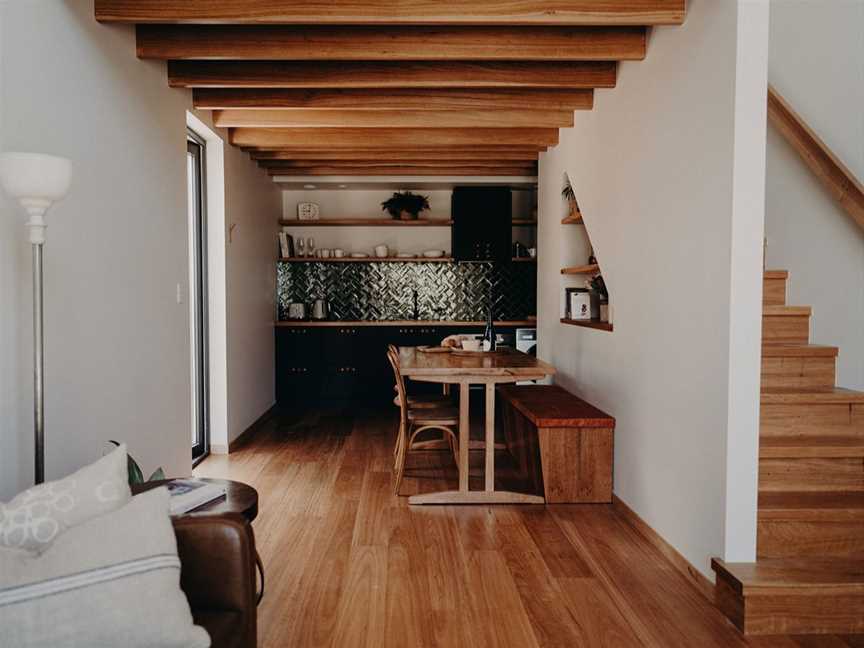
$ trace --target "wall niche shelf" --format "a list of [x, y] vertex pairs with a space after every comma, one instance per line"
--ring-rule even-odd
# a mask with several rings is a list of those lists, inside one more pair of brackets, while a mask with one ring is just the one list
[[[387, 262], [418, 263], [456, 263], [452, 257], [428, 258], [420, 256], [414, 257], [381, 257], [370, 256], [361, 258], [344, 257], [340, 258], [296, 257], [280, 257], [278, 262], [289, 263], [354, 263]], [[510, 260], [513, 262], [527, 262], [531, 263], [536, 262], [536, 258], [524, 257], [515, 257]]]
[[600, 273], [599, 265], [595, 264], [589, 264], [587, 265], [566, 267], [561, 269], [561, 275], [578, 275]]
[[[331, 218], [327, 219], [309, 220], [285, 219], [280, 219], [279, 224], [283, 226], [298, 227], [341, 227], [358, 226], [369, 227], [451, 227], [454, 221], [448, 219], [437, 219], [399, 220], [384, 218]], [[532, 227], [538, 223], [533, 219], [513, 219], [511, 224], [515, 227]]]
[[565, 318], [561, 318], [560, 321], [562, 324], [585, 327], [600, 330], [609, 331], [613, 331], [613, 325], [608, 322], [603, 322], [599, 320], [574, 320]]

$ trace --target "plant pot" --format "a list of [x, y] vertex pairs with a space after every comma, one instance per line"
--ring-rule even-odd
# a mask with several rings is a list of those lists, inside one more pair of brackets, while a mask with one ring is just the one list
[[417, 220], [419, 214], [409, 212], [404, 210], [399, 213], [399, 219], [404, 221], [413, 220]]

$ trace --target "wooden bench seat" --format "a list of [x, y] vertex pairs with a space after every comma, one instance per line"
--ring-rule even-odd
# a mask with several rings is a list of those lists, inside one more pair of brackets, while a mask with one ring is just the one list
[[502, 414], [507, 448], [516, 461], [521, 474], [548, 503], [609, 503], [612, 498], [612, 478], [614, 418], [556, 385], [506, 385], [499, 387], [502, 406]]

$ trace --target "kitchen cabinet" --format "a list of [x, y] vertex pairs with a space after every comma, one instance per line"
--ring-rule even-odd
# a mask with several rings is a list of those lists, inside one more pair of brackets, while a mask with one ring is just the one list
[[[412, 325], [400, 326], [317, 326], [313, 323], [308, 326], [276, 327], [276, 380], [277, 402], [280, 407], [314, 406], [319, 405], [333, 406], [354, 404], [385, 405], [393, 399], [393, 373], [385, 354], [388, 344], [399, 346], [438, 345], [443, 338], [452, 333], [482, 333], [484, 327], [472, 326], [461, 327]], [[412, 386], [412, 392], [439, 391], [440, 385], [418, 383]], [[514, 329], [501, 327], [499, 333], [512, 333]]]

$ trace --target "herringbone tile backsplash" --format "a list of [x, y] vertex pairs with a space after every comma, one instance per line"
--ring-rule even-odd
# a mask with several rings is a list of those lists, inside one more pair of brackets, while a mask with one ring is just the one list
[[293, 302], [309, 303], [318, 298], [328, 299], [331, 320], [396, 320], [413, 319], [413, 289], [418, 291], [419, 315], [421, 320], [477, 321], [485, 319], [490, 296], [493, 301], [493, 314], [496, 320], [515, 320], [536, 314], [536, 265], [532, 263], [490, 263], [386, 262], [323, 262], [305, 263], [278, 262], [277, 269], [278, 319], [288, 319], [288, 305]]

